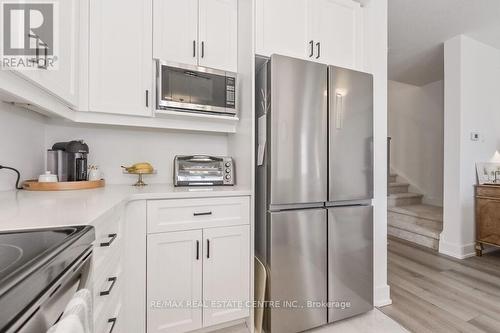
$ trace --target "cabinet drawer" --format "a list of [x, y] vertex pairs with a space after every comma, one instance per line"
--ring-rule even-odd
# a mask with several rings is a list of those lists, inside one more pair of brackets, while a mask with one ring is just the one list
[[500, 186], [496, 187], [497, 186], [477, 186], [476, 189], [476, 196], [493, 198], [497, 198], [500, 199]]
[[[95, 323], [103, 322], [112, 317], [112, 313], [109, 311], [116, 309], [116, 305], [121, 302], [123, 290], [123, 276], [121, 273], [121, 269], [118, 269], [101, 278], [99, 282], [94, 285], [94, 315]], [[104, 292], [107, 294], [100, 294]]]
[[148, 201], [147, 208], [148, 233], [155, 233], [182, 230], [187, 230], [212, 227], [249, 224], [249, 197], [227, 197], [225, 198], [181, 199]]
[[124, 333], [120, 328], [123, 320], [124, 319], [121, 315], [121, 310], [122, 304], [121, 299], [118, 297], [107, 303], [102, 313], [95, 317], [95, 333]]

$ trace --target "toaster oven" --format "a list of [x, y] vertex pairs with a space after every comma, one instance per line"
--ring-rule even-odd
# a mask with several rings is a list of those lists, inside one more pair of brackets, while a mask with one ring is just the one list
[[220, 186], [224, 185], [231, 186], [235, 184], [234, 162], [231, 157], [222, 157], [198, 155], [192, 156], [176, 156], [174, 162], [174, 186]]

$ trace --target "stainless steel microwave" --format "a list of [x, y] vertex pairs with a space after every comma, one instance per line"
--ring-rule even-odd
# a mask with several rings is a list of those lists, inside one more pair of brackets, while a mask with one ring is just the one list
[[237, 111], [236, 107], [237, 103], [237, 77], [236, 73], [229, 72], [196, 66], [165, 62], [157, 60], [157, 109], [172, 109], [182, 111], [222, 114], [229, 115], [236, 115]]

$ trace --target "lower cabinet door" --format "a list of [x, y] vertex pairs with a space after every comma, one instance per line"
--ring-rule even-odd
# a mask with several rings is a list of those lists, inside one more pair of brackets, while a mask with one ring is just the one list
[[163, 332], [174, 333], [191, 331], [202, 327], [202, 230], [197, 230], [183, 232], [173, 232], [148, 235], [147, 254], [147, 333]]
[[203, 318], [204, 327], [210, 326], [229, 321], [247, 317], [249, 313], [248, 303], [249, 297], [249, 279], [250, 269], [249, 246], [249, 226], [237, 226], [233, 227], [211, 228], [203, 230], [204, 257], [203, 294], [205, 304]]

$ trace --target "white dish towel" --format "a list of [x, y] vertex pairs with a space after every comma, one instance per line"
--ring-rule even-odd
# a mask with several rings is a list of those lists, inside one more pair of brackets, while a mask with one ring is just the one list
[[73, 297], [66, 307], [60, 321], [50, 329], [47, 333], [93, 333], [93, 318], [92, 293], [87, 289], [81, 289]]

